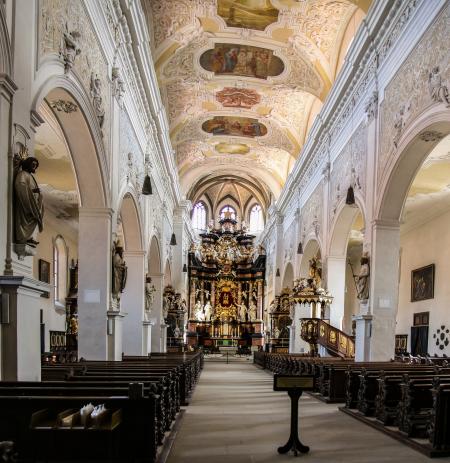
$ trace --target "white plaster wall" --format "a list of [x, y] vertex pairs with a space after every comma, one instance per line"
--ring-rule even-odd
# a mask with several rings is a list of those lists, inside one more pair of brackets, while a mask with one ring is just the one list
[[[408, 232], [401, 236], [401, 266], [399, 292], [399, 303], [396, 328], [396, 334], [408, 334], [408, 351], [410, 347], [410, 329], [413, 324], [413, 313], [430, 311], [430, 319], [428, 349], [428, 353], [441, 355], [444, 353], [450, 356], [450, 344], [445, 350], [440, 350], [433, 341], [433, 334], [442, 324], [450, 329], [450, 285], [448, 281], [450, 273], [450, 210], [448, 212]], [[435, 263], [435, 275], [434, 298], [427, 300], [415, 302], [411, 302], [411, 270]]]
[[[50, 263], [50, 283], [52, 290], [54, 281], [53, 274], [53, 241], [59, 234], [63, 237], [66, 243], [68, 254], [68, 267], [72, 259], [77, 260], [77, 237], [60, 227], [57, 226], [58, 220], [52, 213], [47, 210], [44, 216], [44, 232], [38, 235], [39, 244], [36, 255], [33, 259], [33, 276], [37, 281], [39, 272], [39, 259], [42, 259]], [[45, 324], [45, 350], [49, 351], [49, 331], [65, 331], [65, 311], [61, 309], [56, 310], [55, 307], [53, 291], [50, 291], [50, 298], [39, 298], [40, 309], [43, 309], [43, 321]], [[67, 281], [67, 291], [69, 288], [69, 281]], [[69, 271], [67, 267], [67, 277], [69, 277]]]

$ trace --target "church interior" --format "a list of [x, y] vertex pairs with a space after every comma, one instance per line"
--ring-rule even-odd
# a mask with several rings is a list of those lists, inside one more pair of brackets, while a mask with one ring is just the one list
[[450, 0], [1, 0], [0, 5], [0, 457], [5, 462], [273, 462], [300, 455], [312, 462], [427, 462], [431, 457], [450, 461], [450, 288], [446, 279], [450, 271]]

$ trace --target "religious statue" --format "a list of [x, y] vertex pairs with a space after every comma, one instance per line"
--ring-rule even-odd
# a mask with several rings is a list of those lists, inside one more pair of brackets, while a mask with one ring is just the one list
[[187, 304], [185, 299], [182, 299], [180, 305], [179, 309], [181, 312], [186, 313], [187, 311]]
[[78, 319], [76, 314], [73, 314], [70, 319], [69, 322], [70, 335], [71, 334], [78, 334]]
[[277, 306], [275, 300], [272, 300], [270, 304], [268, 309], [269, 313], [274, 313], [276, 310]]
[[114, 248], [112, 267], [112, 292], [113, 298], [118, 300], [120, 299], [120, 295], [123, 291], [125, 287], [127, 279], [127, 267], [125, 262], [123, 258], [123, 248], [120, 242], [116, 241]]
[[168, 293], [165, 293], [163, 297], [163, 308], [162, 306], [163, 312], [163, 318], [166, 319], [167, 319], [169, 311], [171, 307], [172, 303], [170, 296]]
[[361, 264], [360, 273], [357, 279], [357, 295], [358, 299], [364, 301], [369, 299], [370, 272], [369, 257], [366, 251], [361, 258]]
[[179, 338], [181, 335], [181, 331], [179, 327], [177, 325], [174, 330], [174, 336], [175, 338]]
[[29, 157], [21, 162], [20, 169], [17, 174], [14, 181], [14, 202], [15, 234], [15, 242], [18, 244], [28, 244], [35, 247], [39, 243], [32, 238], [37, 227], [40, 233], [43, 231], [43, 221], [44, 209], [42, 197], [40, 190], [34, 175], [39, 165], [38, 160], [33, 157]]
[[154, 293], [156, 292], [156, 288], [155, 287], [152, 283], [152, 281], [151, 277], [147, 276], [146, 278], [145, 289], [145, 310], [150, 311], [151, 311], [153, 305], [154, 299]]
[[441, 75], [438, 65], [429, 71], [428, 82], [430, 95], [433, 101], [446, 103], [447, 107], [450, 107], [449, 92], [447, 86], [443, 84]]
[[245, 322], [246, 320], [247, 307], [246, 306], [244, 303], [240, 303], [242, 304], [238, 305], [238, 315], [241, 322]]
[[77, 56], [81, 53], [81, 49], [79, 45], [79, 39], [81, 35], [78, 31], [68, 31], [68, 30], [63, 33], [63, 44], [61, 48], [61, 54], [64, 61], [64, 72], [68, 73], [73, 66], [75, 61], [76, 56]]
[[252, 302], [251, 301], [249, 308], [249, 317], [251, 321], [255, 321], [257, 318], [257, 309], [256, 305]]
[[204, 307], [204, 312], [205, 320], [208, 321], [211, 319], [212, 312], [212, 308], [211, 304], [209, 300], [208, 299]]
[[277, 327], [275, 327], [274, 332], [274, 336], [277, 340], [279, 338], [281, 333], [279, 328]]
[[101, 129], [104, 123], [105, 115], [105, 110], [103, 104], [101, 89], [101, 82], [100, 78], [92, 73], [91, 75], [90, 92], [91, 90], [92, 103]]
[[309, 273], [310, 277], [313, 281], [316, 287], [320, 287], [321, 285], [321, 272], [320, 261], [317, 257], [313, 257], [309, 262], [310, 267], [309, 269]]
[[200, 321], [204, 321], [204, 314], [201, 302], [199, 301], [196, 302], [194, 309], [194, 313], [195, 319]]

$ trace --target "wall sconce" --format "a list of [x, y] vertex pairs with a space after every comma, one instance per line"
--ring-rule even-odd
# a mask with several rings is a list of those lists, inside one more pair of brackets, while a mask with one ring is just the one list
[[346, 200], [346, 204], [352, 206], [350, 205], [355, 205], [355, 200], [354, 191], [352, 186], [351, 186], [348, 188]]
[[303, 253], [303, 248], [301, 240], [298, 245], [297, 252], [297, 254], [302, 255]]
[[175, 246], [177, 245], [175, 233], [172, 233], [170, 243], [171, 246]]
[[188, 265], [184, 264], [182, 269], [183, 273], [186, 273], [187, 271], [187, 266]]
[[276, 277], [280, 277], [280, 272], [279, 268], [277, 268], [276, 273]]

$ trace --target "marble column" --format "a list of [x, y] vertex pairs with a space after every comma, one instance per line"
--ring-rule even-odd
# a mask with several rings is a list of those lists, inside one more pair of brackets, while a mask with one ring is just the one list
[[[111, 209], [89, 208], [79, 208], [79, 238], [78, 251], [79, 261], [78, 290], [78, 317], [79, 323], [78, 344], [79, 356], [89, 360], [107, 360], [110, 340], [108, 342], [107, 327], [107, 312], [110, 307], [111, 289], [111, 260], [112, 256], [111, 239], [111, 219], [112, 213]], [[113, 344], [121, 344], [120, 333], [116, 329]]]
[[335, 327], [341, 330], [344, 317], [345, 294], [346, 286], [346, 256], [328, 256], [327, 261], [327, 287], [333, 298], [330, 313], [330, 324]]
[[161, 330], [161, 326], [165, 325], [164, 320], [162, 315], [163, 291], [163, 283], [164, 274], [159, 273], [157, 274], [151, 274], [152, 281], [156, 289], [154, 296], [154, 301], [152, 310], [151, 315], [152, 316], [151, 320], [153, 324], [151, 330], [151, 352], [162, 352], [161, 348], [162, 346], [161, 338], [162, 334]]
[[258, 319], [262, 320], [263, 318], [263, 296], [262, 298], [263, 292], [263, 284], [262, 280], [258, 280], [257, 285], [257, 299]]
[[161, 323], [160, 326], [160, 352], [164, 353], [167, 352], [167, 331], [168, 325], [164, 323]]
[[189, 302], [188, 319], [193, 318], [194, 318], [194, 311], [196, 296], [197, 284], [197, 278], [191, 278], [191, 283]]
[[312, 312], [312, 306], [309, 304], [304, 304], [296, 303], [294, 307], [294, 317], [293, 324], [295, 328], [294, 332], [295, 336], [293, 344], [293, 353], [305, 353], [309, 352], [310, 348], [309, 343], [303, 340], [300, 335], [301, 331], [301, 318], [309, 318], [313, 315]]
[[143, 341], [143, 334], [142, 323], [144, 319], [145, 281], [145, 251], [125, 251], [124, 258], [128, 268], [128, 274], [126, 286], [121, 298], [121, 311], [124, 315], [123, 324], [123, 352], [127, 355], [142, 355]]
[[374, 221], [372, 228], [371, 280], [369, 305], [361, 304], [361, 309], [368, 312], [359, 314], [372, 316], [369, 342], [362, 342], [361, 337], [368, 329], [357, 331], [357, 345], [367, 350], [357, 353], [358, 358], [367, 358], [371, 361], [387, 361], [394, 357], [395, 351], [395, 328], [398, 304], [399, 259], [400, 241], [400, 229], [398, 221], [387, 222], [383, 221]]
[[215, 283], [213, 280], [211, 283], [211, 304], [214, 310], [215, 306], [216, 295], [215, 292]]
[[40, 335], [40, 300], [42, 293], [50, 291], [50, 285], [24, 276], [0, 276], [0, 285], [2, 302], [1, 347], [1, 379], [9, 381], [41, 381]]
[[142, 355], [147, 356], [150, 352], [151, 354], [151, 349], [152, 327], [154, 323], [151, 321], [146, 320], [142, 322], [142, 341], [143, 339], [142, 348]]

